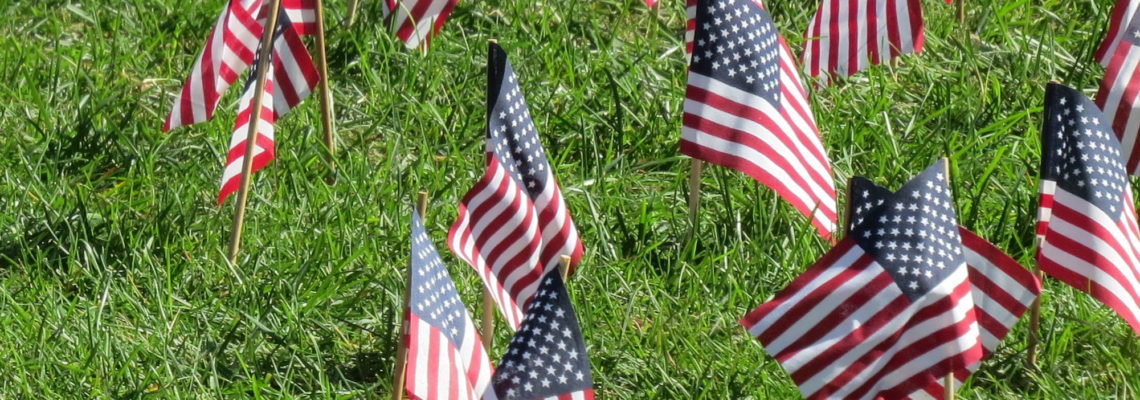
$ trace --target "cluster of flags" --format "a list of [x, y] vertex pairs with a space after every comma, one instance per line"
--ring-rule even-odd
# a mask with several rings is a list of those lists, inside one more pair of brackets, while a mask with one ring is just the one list
[[[800, 72], [821, 84], [923, 49], [923, 24], [920, 0], [822, 1], [806, 32], [801, 70], [767, 10], [755, 0], [688, 0], [686, 39], [689, 58], [679, 151], [692, 158], [741, 171], [772, 189], [807, 218], [820, 236], [831, 239], [834, 247], [775, 296], [739, 321], [786, 370], [806, 398], [943, 398], [949, 384], [961, 384], [998, 345], [1041, 293], [1039, 279], [992, 243], [957, 223], [948, 160], [938, 161], [893, 192], [859, 176], [849, 180], [845, 223], [841, 224], [832, 169]], [[489, 43], [485, 173], [463, 198], [446, 240], [451, 252], [474, 269], [514, 335], [498, 366], [491, 363], [486, 346], [416, 211], [412, 215], [411, 258], [401, 345], [406, 356], [404, 389], [416, 399], [593, 399], [593, 378], [582, 333], [564, 281], [581, 260], [584, 248], [505, 51], [495, 42]], [[1140, 174], [1140, 8], [1135, 0], [1118, 0], [1107, 36], [1095, 56], [1108, 69], [1094, 102], [1076, 90], [1057, 83], [1047, 85], [1042, 130], [1037, 260], [1040, 270], [1110, 306], [1140, 335], [1140, 232], [1129, 181], [1130, 174]], [[264, 167], [275, 155], [275, 123], [312, 93], [321, 77], [301, 37], [318, 33], [316, 0], [280, 0], [278, 12], [264, 0], [229, 0], [165, 121], [164, 131], [211, 119], [224, 92], [247, 73], [218, 195], [219, 204], [239, 188], [248, 153], [253, 172]], [[400, 39], [411, 48], [426, 48], [458, 0], [384, 0], [384, 14]], [[247, 137], [256, 139], [247, 153]]]
[[[449, 231], [448, 244], [454, 253], [478, 272], [489, 294], [515, 334], [497, 367], [491, 365], [480, 337], [446, 269], [425, 232], [418, 213], [413, 213], [412, 254], [404, 346], [407, 350], [406, 390], [415, 399], [536, 399], [585, 400], [594, 398], [592, 375], [584, 339], [563, 278], [580, 259], [583, 248], [531, 118], [517, 78], [504, 50], [496, 42], [489, 43], [486, 149], [486, 173], [460, 202], [458, 219]], [[494, 315], [483, 315], [485, 325]]]

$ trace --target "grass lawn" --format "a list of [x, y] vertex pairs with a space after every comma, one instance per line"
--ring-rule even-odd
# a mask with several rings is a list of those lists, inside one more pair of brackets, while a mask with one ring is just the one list
[[[741, 172], [706, 168], [697, 236], [687, 241], [687, 159], [677, 154], [685, 76], [683, 1], [666, 0], [656, 16], [640, 0], [462, 1], [427, 56], [407, 51], [380, 26], [380, 1], [364, 1], [355, 27], [343, 28], [346, 1], [329, 1], [329, 54], [339, 133], [338, 181], [328, 186], [316, 96], [282, 119], [277, 130], [278, 159], [255, 177], [240, 264], [230, 268], [225, 261], [233, 201], [218, 209], [214, 202], [239, 90], [229, 90], [214, 121], [162, 134], [161, 124], [224, 1], [108, 0], [0, 2], [0, 377], [0, 398], [385, 398], [389, 393], [402, 286], [409, 249], [409, 205], [419, 189], [431, 194], [427, 226], [476, 318], [481, 286], [474, 272], [448, 253], [444, 241], [460, 198], [482, 173], [487, 39], [496, 38], [507, 49], [587, 249], [579, 272], [570, 282], [602, 399], [798, 399], [792, 379], [736, 321], [783, 287], [828, 249], [804, 218]], [[893, 189], [943, 154], [951, 158], [960, 221], [1031, 267], [1033, 260], [1041, 106], [1046, 82], [1059, 80], [1092, 93], [1103, 72], [1092, 58], [1110, 12], [1110, 0], [967, 0], [967, 24], [956, 23], [954, 5], [925, 0], [927, 52], [866, 72], [814, 94], [812, 99], [841, 193], [856, 173]], [[1026, 368], [1027, 317], [958, 393], [962, 399], [1140, 399], [1140, 342], [1119, 316], [1082, 293], [1050, 279], [1045, 285], [1039, 369]], [[813, 8], [813, 0], [771, 0], [767, 5], [796, 53]], [[492, 358], [502, 353], [510, 333], [500, 322]]]

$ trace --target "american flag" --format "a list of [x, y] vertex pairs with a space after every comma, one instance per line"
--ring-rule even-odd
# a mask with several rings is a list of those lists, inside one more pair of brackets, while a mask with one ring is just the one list
[[848, 76], [878, 64], [885, 63], [898, 56], [922, 51], [924, 39], [924, 24], [920, 0], [879, 0], [861, 1], [839, 0], [823, 0], [804, 34], [803, 66], [806, 74], [819, 78], [818, 83], [826, 86], [831, 75]]
[[316, 0], [282, 0], [281, 6], [289, 17], [293, 27], [296, 32], [301, 35], [316, 35], [318, 27], [316, 17]]
[[1140, 174], [1140, 141], [1137, 140], [1140, 135], [1140, 105], [1137, 101], [1140, 96], [1140, 19], [1133, 17], [1125, 28], [1120, 41], [1110, 59], [1095, 102], [1111, 120], [1111, 126], [1121, 143], [1122, 157], [1125, 162], [1125, 170], [1135, 175]]
[[[275, 157], [275, 122], [310, 94], [319, 80], [319, 74], [304, 44], [286, 13], [282, 9], [274, 36], [273, 51], [266, 76], [265, 93], [262, 98], [261, 122], [257, 124], [258, 133], [254, 148], [254, 155], [251, 173], [262, 168]], [[256, 90], [257, 66], [255, 61], [239, 102], [240, 107], [231, 138], [218, 197], [218, 205], [222, 204], [228, 196], [239, 190], [248, 134], [248, 126], [252, 117], [254, 95]]]
[[1041, 270], [1103, 302], [1119, 314], [1140, 336], [1140, 231], [1128, 179], [1118, 141], [1107, 125], [1109, 119], [1080, 92], [1060, 84], [1050, 83], [1047, 87], [1042, 131], [1041, 206], [1040, 218], [1043, 237], [1038, 254], [1038, 263]]
[[750, 0], [700, 0], [695, 7], [694, 47], [689, 70], [682, 129], [681, 152], [694, 158], [742, 171], [769, 187], [810, 219], [820, 234], [826, 237], [836, 229], [836, 195], [829, 162], [793, 59], [767, 11]]
[[411, 240], [412, 244], [408, 315], [406, 389], [414, 399], [496, 399], [495, 393], [490, 388], [491, 377], [494, 371], [479, 335], [466, 309], [446, 268], [426, 232], [419, 214], [413, 210]]
[[1112, 59], [1117, 47], [1127, 34], [1123, 28], [1129, 26], [1134, 18], [1135, 13], [1140, 5], [1140, 1], [1134, 0], [1117, 0], [1110, 17], [1109, 28], [1106, 36], [1097, 50], [1095, 56], [1102, 66], [1108, 67]]
[[571, 266], [576, 266], [581, 257], [583, 247], [539, 138], [513, 70], [504, 51], [495, 42], [489, 45], [488, 78], [488, 128], [486, 136], [486, 172], [477, 184], [467, 192], [459, 206], [457, 219], [449, 233], [449, 246], [457, 256], [475, 268], [512, 329], [516, 329], [522, 321], [524, 307], [537, 288], [539, 278], [546, 270], [557, 267], [563, 254], [572, 257]]
[[211, 119], [221, 96], [239, 77], [249, 66], [255, 57], [261, 37], [263, 24], [256, 19], [262, 8], [261, 0], [230, 0], [218, 18], [204, 48], [201, 52], [172, 107], [163, 127], [164, 132], [177, 127], [201, 122]]
[[[984, 358], [994, 353], [1008, 332], [1019, 320], [1040, 292], [1041, 286], [1035, 275], [994, 245], [964, 227], [959, 226], [958, 231], [961, 236], [975, 310], [980, 332]], [[856, 177], [850, 181], [851, 198], [848, 203], [855, 206], [852, 211], [852, 229], [872, 210], [883, 204], [891, 193], [887, 189], [877, 186], [867, 179]], [[942, 380], [936, 380], [926, 387], [907, 396], [912, 399], [941, 398], [945, 392]], [[981, 366], [979, 362], [968, 366], [955, 366], [956, 388], [960, 386], [971, 373]]]
[[972, 365], [982, 358], [981, 340], [963, 248], [956, 224], [956, 217], [943, 161], [927, 169], [866, 214], [864, 223], [857, 225], [847, 237], [773, 299], [748, 314], [740, 322], [764, 344], [766, 351], [780, 362], [806, 398], [901, 398], [924, 388], [962, 366]]
[[528, 307], [522, 326], [513, 337], [503, 358], [493, 377], [493, 386], [500, 399], [507, 400], [585, 400], [594, 399], [592, 374], [585, 344], [577, 317], [558, 269], [553, 267], [544, 276], [534, 299]]
[[406, 44], [407, 48], [412, 49], [420, 47], [422, 42], [426, 45], [430, 44], [430, 40], [443, 26], [458, 0], [384, 0], [383, 4], [385, 17], [390, 17], [390, 24], [396, 31], [397, 37]]

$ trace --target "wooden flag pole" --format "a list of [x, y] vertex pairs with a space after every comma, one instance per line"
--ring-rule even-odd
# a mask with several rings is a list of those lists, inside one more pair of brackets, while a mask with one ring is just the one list
[[328, 160], [331, 176], [335, 178], [336, 168], [335, 156], [336, 152], [335, 135], [333, 124], [333, 105], [329, 82], [328, 63], [326, 48], [325, 27], [322, 0], [315, 0], [315, 14], [317, 25], [316, 40], [320, 79], [319, 84], [321, 93], [320, 104], [322, 119], [322, 127], [328, 154]]
[[559, 271], [564, 284], [568, 278], [569, 267], [572, 260], [571, 256], [567, 255], [561, 255], [561, 261], [559, 265]]
[[[1041, 303], [1041, 295], [1039, 294], [1031, 304], [1030, 311], [1030, 319], [1029, 334], [1027, 348], [1027, 361], [1030, 366], [1036, 366], [1037, 356], [1037, 348], [1040, 341], [1040, 325]], [[1038, 267], [1034, 273], [1037, 277], [1039, 281], [1043, 283], [1045, 278], [1042, 270]], [[1036, 246], [1039, 252], [1042, 240], [1041, 237], [1036, 237]]]
[[254, 95], [252, 101], [251, 111], [242, 167], [241, 182], [234, 214], [227, 260], [232, 265], [236, 264], [238, 252], [239, 252], [244, 220], [250, 185], [255, 144], [257, 140], [258, 126], [261, 121], [262, 101], [273, 44], [273, 36], [276, 29], [281, 0], [273, 0], [270, 6], [270, 13], [267, 24], [264, 29], [259, 51], [258, 69]]
[[701, 184], [700, 179], [702, 171], [703, 161], [694, 157], [691, 161], [690, 173], [688, 182], [689, 186], [689, 197], [688, 201], [690, 226], [690, 234], [695, 233], [697, 222], [697, 213], [699, 209]]
[[955, 400], [956, 396], [955, 380], [953, 372], [949, 372], [944, 379], [944, 386], [945, 390], [944, 399], [947, 400]]
[[359, 0], [349, 0], [347, 14], [344, 21], [344, 27], [351, 27], [354, 23], [356, 17], [357, 9], [359, 4]]
[[491, 349], [493, 343], [495, 308], [495, 304], [490, 292], [485, 286], [484, 288], [482, 300], [482, 310], [481, 333], [482, 339], [485, 349], [489, 352]]
[[957, 7], [957, 16], [959, 24], [964, 24], [966, 18], [965, 5], [965, 0], [958, 0]]
[[[396, 363], [393, 369], [393, 375], [392, 400], [403, 400], [407, 359], [407, 344], [404, 339], [409, 329], [408, 324], [408, 309], [410, 300], [411, 282], [411, 262], [409, 258], [408, 269], [405, 279], [405, 288], [400, 314], [400, 327], [397, 340], [398, 344], [396, 358]], [[427, 207], [428, 196], [426, 192], [422, 191], [417, 194], [416, 203], [416, 209], [422, 220], [425, 216]]]

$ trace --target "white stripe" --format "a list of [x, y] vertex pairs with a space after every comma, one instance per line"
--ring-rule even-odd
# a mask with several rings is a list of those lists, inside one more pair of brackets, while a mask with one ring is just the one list
[[[912, 29], [912, 21], [910, 21], [909, 4], [908, 0], [895, 0], [895, 20], [898, 27], [899, 37], [899, 51], [900, 55], [914, 52], [914, 43], [912, 39], [913, 32]], [[888, 31], [886, 36], [890, 37]]]
[[1140, 265], [1140, 256], [1136, 252], [1136, 248], [1128, 243], [1128, 235], [1119, 229], [1118, 221], [1107, 215], [1099, 208], [1064, 190], [1059, 190], [1055, 197], [1056, 204], [1062, 204], [1085, 216], [1107, 232], [1113, 238], [1121, 238], [1117, 242], [1122, 248], [1123, 253], [1115, 251], [1111, 245], [1100, 237], [1069, 221], [1058, 218], [1050, 226], [1050, 230], [1072, 239], [1088, 247], [1100, 257], [1107, 258], [1110, 266], [1116, 266], [1126, 280], [1129, 287], [1140, 288], [1140, 282], [1133, 273], [1135, 266]]
[[861, 71], [869, 67], [868, 56], [868, 42], [869, 32], [867, 28], [868, 20], [868, 7], [870, 7], [872, 2], [864, 1], [858, 2], [858, 9], [857, 20], [852, 23], [856, 26], [855, 31], [857, 36], [856, 41], [857, 48], [851, 51], [856, 52], [856, 64], [853, 71]]
[[[772, 354], [779, 354], [814, 328], [820, 325], [820, 321], [845, 304], [847, 300], [865, 290], [865, 286], [885, 271], [874, 265], [870, 265], [856, 275], [851, 277], [835, 290], [823, 295], [813, 296], [813, 300], [819, 298], [818, 302], [806, 312], [796, 316], [794, 323], [764, 347]], [[836, 321], [835, 328], [822, 338], [813, 342], [810, 348], [827, 349], [833, 341], [842, 339], [842, 332], [857, 328], [872, 315], [881, 310], [883, 306], [902, 294], [897, 290], [892, 291], [888, 288], [876, 295], [874, 300], [864, 303], [860, 309], [863, 313], [858, 312], [847, 315], [843, 321]], [[813, 356], [812, 351], [801, 351], [783, 364], [790, 372], [798, 369]], [[846, 272], [847, 268], [834, 268]]]

